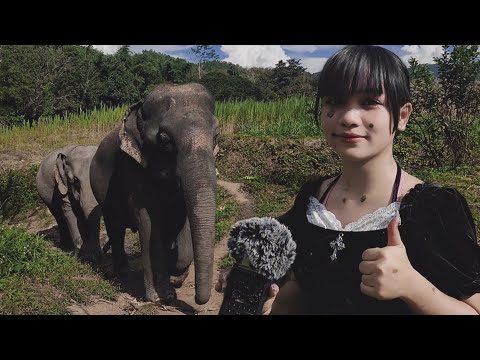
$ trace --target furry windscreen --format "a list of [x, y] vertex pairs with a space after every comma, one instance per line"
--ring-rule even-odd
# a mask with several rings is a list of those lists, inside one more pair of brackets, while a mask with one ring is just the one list
[[296, 244], [293, 240], [290, 232], [288, 228], [277, 220], [271, 217], [255, 217], [247, 219], [241, 220], [233, 225], [230, 231], [230, 236], [227, 244], [231, 255], [237, 262], [241, 262], [246, 256], [255, 270], [269, 279], [277, 280], [285, 274], [295, 259]]

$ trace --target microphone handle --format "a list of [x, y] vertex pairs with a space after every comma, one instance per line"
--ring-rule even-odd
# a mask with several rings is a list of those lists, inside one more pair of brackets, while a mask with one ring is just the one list
[[263, 306], [267, 298], [269, 289], [273, 281], [253, 270], [249, 268], [236, 263], [232, 268], [229, 275], [223, 301], [220, 309], [218, 315], [257, 315], [261, 314]]

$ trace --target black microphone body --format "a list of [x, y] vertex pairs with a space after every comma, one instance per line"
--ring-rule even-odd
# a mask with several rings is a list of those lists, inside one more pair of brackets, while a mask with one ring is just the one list
[[229, 252], [236, 261], [229, 274], [222, 304], [218, 315], [254, 315], [261, 314], [262, 308], [268, 296], [268, 292], [271, 285], [285, 274], [294, 260], [296, 245], [288, 228], [273, 218], [269, 217], [258, 218], [258, 217], [238, 221], [232, 226], [228, 243]]

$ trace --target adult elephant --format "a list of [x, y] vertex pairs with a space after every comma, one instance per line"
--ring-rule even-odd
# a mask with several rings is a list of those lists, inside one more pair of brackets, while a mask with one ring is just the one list
[[102, 208], [107, 232], [112, 246], [114, 269], [117, 273], [126, 270], [127, 262], [124, 246], [125, 228], [138, 229], [141, 247], [146, 299], [154, 302], [160, 299], [154, 284], [154, 276], [161, 296], [168, 303], [175, 299], [175, 292], [169, 280], [171, 275], [185, 274], [193, 258], [195, 267], [195, 300], [197, 304], [204, 304], [210, 299], [213, 271], [213, 249], [214, 245], [216, 180], [214, 151], [218, 134], [218, 122], [214, 115], [214, 98], [202, 85], [193, 83], [182, 85], [163, 84], [157, 87], [142, 101], [130, 107], [121, 124], [112, 130], [102, 141], [91, 165], [91, 183], [94, 194]]
[[59, 228], [61, 246], [67, 250], [73, 250], [80, 258], [99, 263], [102, 259], [102, 255], [99, 240], [101, 209], [92, 192], [89, 173], [91, 161], [97, 149], [97, 146], [68, 145], [62, 148], [50, 152], [42, 162], [36, 175], [36, 185], [38, 193], [56, 220]]

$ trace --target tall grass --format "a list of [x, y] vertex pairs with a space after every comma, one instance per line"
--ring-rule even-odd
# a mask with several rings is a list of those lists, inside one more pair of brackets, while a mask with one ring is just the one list
[[83, 111], [76, 113], [70, 113], [63, 117], [58, 116], [45, 118], [41, 117], [37, 123], [30, 127], [27, 121], [18, 126], [8, 127], [0, 127], [0, 150], [15, 151], [13, 150], [30, 151], [34, 151], [41, 147], [47, 147], [51, 149], [57, 148], [67, 144], [97, 144], [109, 130], [119, 123], [127, 109], [127, 105], [116, 108], [111, 108], [103, 106], [90, 111]]
[[292, 97], [287, 99], [267, 102], [260, 102], [251, 100], [235, 101], [217, 102], [216, 107], [216, 115], [219, 120], [222, 134], [228, 134], [237, 133], [255, 136], [296, 137], [306, 137], [319, 135], [321, 131], [316, 125], [313, 120], [312, 112], [313, 106], [313, 100], [305, 97]]
[[[103, 107], [86, 112], [72, 113], [62, 118], [58, 116], [51, 118], [40, 118], [38, 122], [31, 127], [26, 123], [8, 128], [0, 126], [0, 151], [25, 151], [31, 154], [45, 155], [50, 150], [69, 144], [98, 144], [108, 131], [120, 122], [128, 106], [124, 105], [116, 108]], [[313, 100], [305, 97], [292, 97], [287, 99], [268, 102], [258, 102], [253, 100], [216, 102], [216, 115], [219, 120], [222, 134], [236, 133], [257, 136], [296, 137], [318, 136], [321, 132], [314, 122], [312, 116]]]

